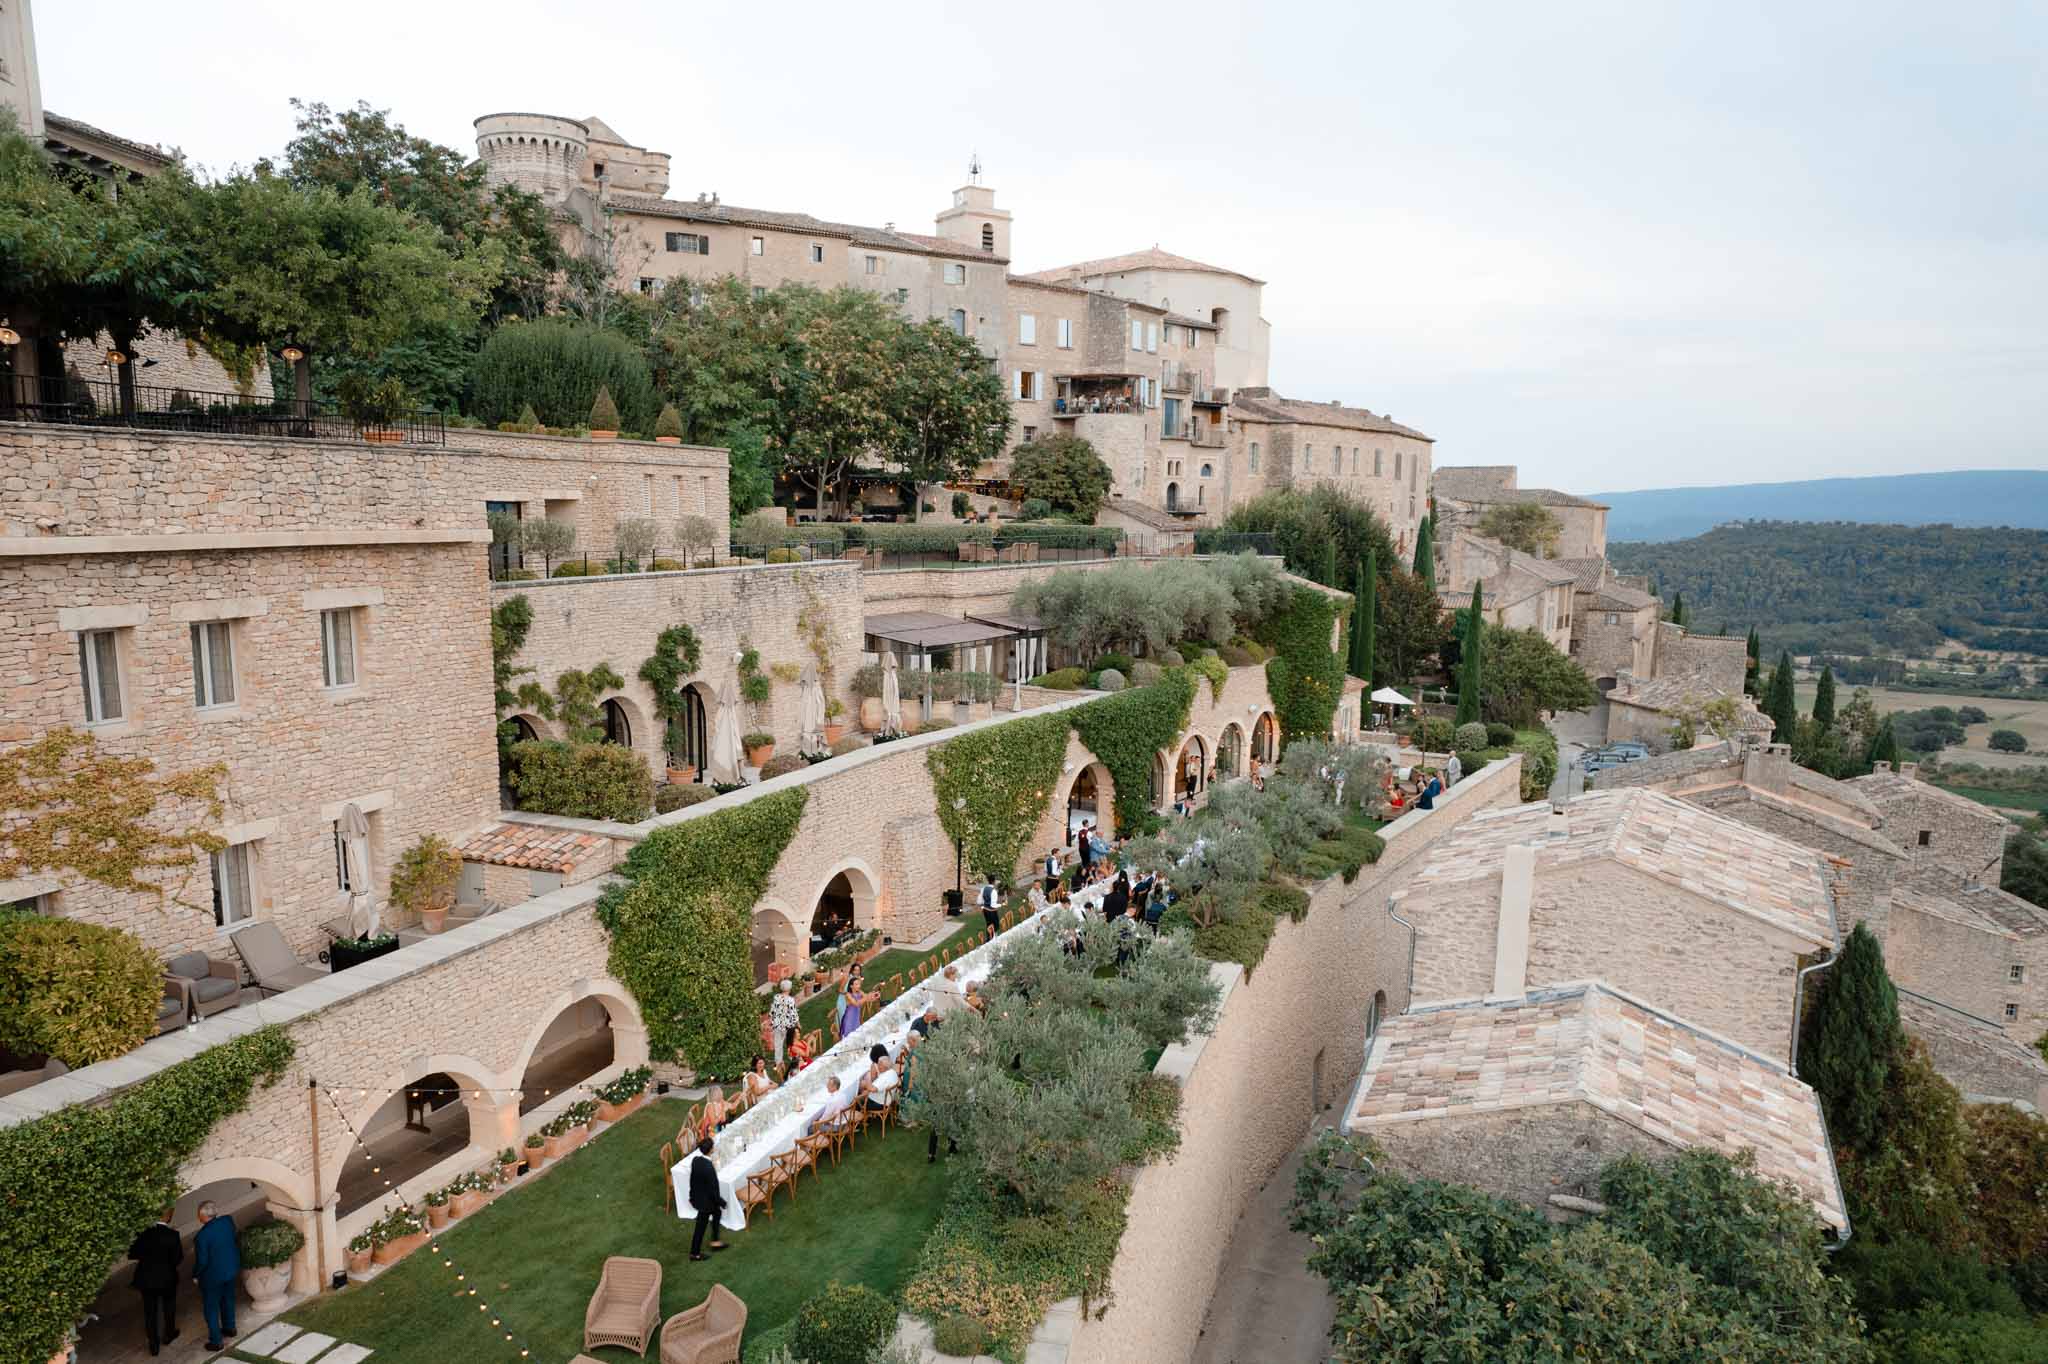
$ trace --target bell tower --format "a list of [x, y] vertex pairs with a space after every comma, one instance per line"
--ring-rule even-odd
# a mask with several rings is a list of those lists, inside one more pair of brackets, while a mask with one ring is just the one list
[[1011, 236], [1011, 214], [995, 206], [994, 190], [981, 183], [982, 170], [978, 154], [971, 158], [968, 183], [954, 190], [952, 205], [936, 216], [937, 235], [967, 248], [1006, 260], [1010, 258]]

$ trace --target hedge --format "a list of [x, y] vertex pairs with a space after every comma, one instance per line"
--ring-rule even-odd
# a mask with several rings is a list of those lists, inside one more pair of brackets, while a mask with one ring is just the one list
[[1258, 638], [1274, 650], [1267, 664], [1267, 683], [1285, 739], [1328, 735], [1344, 680], [1343, 647], [1332, 648], [1333, 627], [1349, 606], [1349, 596], [1336, 596], [1305, 586], [1297, 586], [1289, 606], [1258, 622]]
[[180, 1195], [179, 1169], [220, 1120], [244, 1108], [256, 1083], [274, 1084], [292, 1058], [295, 1044], [281, 1028], [270, 1025], [171, 1066], [103, 1106], [76, 1105], [0, 1131], [0, 1360], [42, 1361], [62, 1344], [69, 1329], [90, 1310], [113, 1265], [136, 1235]]
[[969, 869], [1008, 881], [1058, 785], [1069, 729], [1067, 715], [1056, 713], [1017, 719], [964, 735], [929, 749], [925, 758], [933, 781], [938, 816], [945, 832], [962, 847]]
[[1146, 797], [1155, 754], [1172, 748], [1186, 726], [1196, 687], [1194, 675], [1184, 669], [1169, 669], [1155, 686], [1121, 692], [1067, 713], [1080, 740], [1109, 771], [1115, 790], [1114, 806], [1118, 829], [1138, 829], [1149, 809]]
[[1067, 549], [1092, 549], [1113, 552], [1121, 541], [1123, 532], [1113, 527], [1083, 526], [1052, 522], [1043, 523], [1011, 522], [996, 529], [994, 541], [998, 546], [1014, 543], [1034, 543], [1044, 548]]
[[632, 823], [645, 819], [654, 799], [653, 779], [644, 758], [633, 749], [609, 743], [573, 744], [558, 740], [516, 742], [510, 750], [507, 778], [517, 809], [548, 814]]
[[652, 428], [660, 405], [648, 367], [640, 349], [620, 334], [558, 318], [544, 318], [496, 328], [480, 349], [474, 365], [471, 402], [472, 414], [489, 423], [512, 421], [528, 405], [550, 427], [578, 428], [586, 425], [599, 390], [607, 388], [620, 413], [621, 430], [644, 433]]
[[155, 1026], [157, 1005], [163, 994], [164, 967], [138, 938], [120, 929], [72, 920], [0, 913], [0, 1045], [23, 1055], [49, 1055], [74, 1068], [121, 1056], [147, 1040]]
[[933, 525], [885, 523], [848, 523], [842, 527], [846, 544], [888, 553], [945, 552], [956, 550], [962, 543], [993, 544], [994, 530], [986, 525]]

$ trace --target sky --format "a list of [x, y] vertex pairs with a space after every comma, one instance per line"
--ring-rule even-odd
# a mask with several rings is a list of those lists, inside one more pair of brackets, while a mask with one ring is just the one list
[[623, 0], [594, 5], [467, 0], [264, 6], [245, 0], [39, 0], [34, 11], [46, 107], [224, 169], [279, 150], [292, 132], [291, 98], [386, 108], [412, 132], [473, 151], [475, 116], [504, 109], [602, 117], [628, 139], [672, 154], [672, 194], [926, 231], [977, 153], [1013, 224], [1015, 272], [1158, 246], [1264, 279], [1276, 391], [1367, 406], [1435, 437], [1437, 464], [1519, 463], [1524, 484], [1583, 492], [2048, 463], [2048, 5], [2004, 3], [1477, 3], [1064, 4], [696, 5]]

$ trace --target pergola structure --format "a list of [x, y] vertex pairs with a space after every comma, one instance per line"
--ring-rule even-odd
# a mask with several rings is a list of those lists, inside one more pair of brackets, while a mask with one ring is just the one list
[[961, 619], [930, 612], [913, 611], [870, 615], [863, 619], [866, 651], [877, 654], [889, 650], [916, 660], [915, 668], [924, 675], [922, 716], [928, 720], [931, 715], [930, 677], [932, 657], [936, 654], [953, 654], [958, 662], [965, 659], [964, 671], [994, 672], [996, 643], [1015, 638], [1020, 632], [1009, 626], [972, 619]]

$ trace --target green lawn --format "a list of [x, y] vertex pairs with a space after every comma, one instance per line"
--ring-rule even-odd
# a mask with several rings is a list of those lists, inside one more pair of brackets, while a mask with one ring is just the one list
[[2048, 812], [2048, 794], [2036, 792], [2000, 790], [1958, 785], [1941, 788], [1987, 805], [2006, 809]]
[[583, 1318], [607, 1254], [654, 1257], [663, 1263], [662, 1318], [699, 1303], [719, 1281], [748, 1304], [747, 1339], [792, 1319], [802, 1302], [830, 1279], [863, 1283], [894, 1297], [907, 1281], [941, 1209], [957, 1162], [926, 1163], [924, 1132], [870, 1131], [842, 1156], [841, 1166], [802, 1176], [794, 1204], [781, 1192], [772, 1218], [756, 1215], [746, 1231], [727, 1235], [731, 1248], [698, 1265], [687, 1259], [691, 1225], [664, 1209], [657, 1169], [659, 1145], [673, 1136], [684, 1106], [673, 1100], [650, 1105], [541, 1176], [452, 1227], [440, 1242], [479, 1297], [458, 1296], [454, 1274], [424, 1247], [373, 1281], [325, 1296], [286, 1314], [297, 1325], [373, 1348], [377, 1364], [442, 1364], [450, 1360], [501, 1358], [502, 1332], [494, 1334], [475, 1306], [485, 1299], [536, 1361], [556, 1364], [581, 1352]]
[[[964, 946], [966, 937], [980, 932], [986, 927], [979, 910], [970, 910], [957, 924], [954, 931], [928, 952], [920, 952], [910, 948], [893, 947], [880, 953], [862, 968], [865, 984], [871, 989], [877, 988], [894, 974], [908, 971], [927, 959], [934, 959], [949, 945]], [[801, 1004], [798, 1012], [803, 1030], [823, 1029], [830, 1041], [831, 1012], [838, 995], [837, 990], [827, 989]]]

